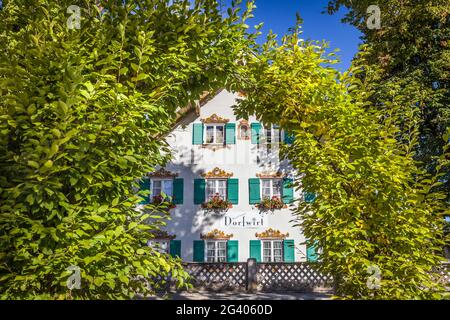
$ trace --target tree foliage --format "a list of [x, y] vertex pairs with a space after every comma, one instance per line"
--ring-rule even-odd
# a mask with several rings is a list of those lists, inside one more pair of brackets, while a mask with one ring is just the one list
[[[376, 107], [385, 108], [383, 103], [395, 92], [404, 98], [404, 104], [420, 109], [417, 115], [421, 118], [419, 125], [419, 142], [415, 158], [423, 162], [423, 166], [431, 173], [436, 173], [436, 168], [439, 156], [443, 154], [445, 143], [442, 137], [450, 126], [450, 71], [448, 67], [450, 63], [450, 3], [446, 0], [365, 0], [358, 1], [339, 0], [330, 0], [327, 11], [332, 14], [338, 11], [342, 7], [346, 7], [348, 11], [343, 21], [356, 26], [363, 34], [364, 43], [367, 44], [364, 60], [355, 59], [354, 64], [362, 66], [377, 67], [377, 72], [369, 74], [360, 73], [366, 83], [374, 88], [373, 94], [370, 98]], [[369, 16], [366, 11], [370, 5], [378, 5], [381, 12], [381, 29], [368, 29], [366, 22]], [[438, 187], [446, 192], [450, 201], [450, 168], [447, 167], [443, 185]]]
[[[217, 1], [199, 0], [194, 3], [180, 0], [100, 1], [78, 1], [81, 12], [81, 29], [67, 29], [68, 8], [74, 1], [20, 0], [6, 0], [0, 13], [0, 169], [0, 296], [9, 299], [47, 298], [52, 299], [76, 298], [130, 298], [138, 294], [152, 294], [160, 284], [155, 277], [171, 275], [183, 286], [187, 278], [180, 261], [158, 253], [145, 245], [150, 233], [159, 228], [168, 217], [156, 207], [148, 206], [144, 212], [135, 209], [140, 199], [134, 192], [137, 180], [165, 161], [170, 153], [162, 137], [173, 125], [177, 109], [198, 98], [200, 93], [224, 86], [236, 63], [249, 47], [245, 21], [251, 12], [241, 13], [237, 7], [230, 8], [226, 17], [219, 12]], [[72, 273], [66, 269], [72, 265], [81, 268], [81, 290], [68, 291], [65, 283]], [[142, 276], [150, 280], [150, 286], [139, 280]]]
[[[421, 169], [414, 157], [414, 150], [419, 138], [417, 117], [413, 108], [404, 105], [405, 98], [397, 92], [384, 102], [385, 110], [376, 107], [371, 98], [375, 93], [360, 74], [379, 71], [356, 67], [341, 75], [330, 66], [337, 61], [325, 53], [326, 44], [300, 40], [298, 28], [293, 34], [284, 37], [281, 45], [276, 44], [273, 34], [269, 37], [260, 54], [250, 61], [241, 71], [246, 97], [236, 107], [236, 112], [243, 118], [255, 113], [262, 122], [277, 124], [295, 136], [295, 142], [282, 151], [300, 175], [297, 187], [317, 195], [313, 203], [299, 202], [296, 211], [300, 225], [310, 246], [315, 243], [320, 249], [321, 270], [332, 274], [336, 282], [337, 295], [344, 298], [379, 299], [438, 298], [440, 288], [434, 279], [433, 267], [439, 264], [441, 256], [443, 213], [446, 209], [442, 201], [443, 195], [430, 189], [438, 184], [438, 176], [431, 177]], [[370, 267], [381, 270], [381, 284], [377, 290], [367, 282], [371, 280]], [[359, 59], [365, 59], [368, 54], [363, 49]]]

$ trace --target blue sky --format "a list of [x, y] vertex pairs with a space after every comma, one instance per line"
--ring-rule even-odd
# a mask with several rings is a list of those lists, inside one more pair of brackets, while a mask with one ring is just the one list
[[322, 14], [326, 7], [328, 0], [256, 0], [256, 4], [257, 8], [254, 13], [255, 18], [251, 20], [250, 25], [255, 25], [264, 21], [263, 33], [265, 34], [271, 30], [275, 33], [281, 35], [287, 32], [289, 28], [294, 26], [296, 21], [296, 12], [299, 12], [304, 21], [303, 28], [303, 39], [324, 40], [329, 42], [331, 51], [336, 48], [340, 49], [338, 55], [342, 62], [335, 67], [339, 70], [344, 72], [350, 65], [352, 59], [358, 49], [358, 47], [361, 42], [359, 38], [361, 34], [357, 29], [350, 25], [341, 23], [340, 20], [345, 13], [344, 8], [334, 15]]

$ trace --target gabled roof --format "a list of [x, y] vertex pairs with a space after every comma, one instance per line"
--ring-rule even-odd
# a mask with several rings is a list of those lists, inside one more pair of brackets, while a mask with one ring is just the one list
[[190, 103], [185, 107], [177, 111], [177, 117], [175, 123], [172, 128], [172, 130], [181, 125], [187, 125], [200, 115], [200, 108], [202, 107], [221, 92], [225, 89], [221, 88], [214, 92], [210, 92], [206, 91], [200, 96], [199, 100], [197, 100], [195, 106]]

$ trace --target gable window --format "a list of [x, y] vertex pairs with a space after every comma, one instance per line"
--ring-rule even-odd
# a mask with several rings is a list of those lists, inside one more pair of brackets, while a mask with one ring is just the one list
[[211, 200], [214, 196], [218, 196], [223, 200], [227, 199], [227, 180], [225, 179], [208, 179], [206, 183], [207, 183], [206, 188], [206, 199], [207, 201]]
[[224, 138], [224, 132], [225, 132], [224, 128], [224, 124], [207, 124], [209, 125], [205, 125], [205, 144], [223, 144], [225, 139]]
[[283, 262], [283, 241], [281, 240], [264, 240], [262, 241], [263, 247], [263, 262]]
[[227, 241], [221, 240], [215, 240], [213, 241], [206, 241], [206, 262], [226, 262], [227, 258]]
[[147, 242], [147, 245], [151, 247], [157, 251], [158, 252], [163, 254], [165, 253], [169, 254], [170, 252], [170, 240], [156, 239], [152, 239]]
[[265, 127], [264, 133], [265, 131], [265, 136], [264, 142], [267, 144], [279, 143], [281, 140], [281, 130], [280, 130], [278, 125], [272, 125], [274, 126]]
[[282, 179], [261, 179], [261, 190], [262, 198], [267, 198], [271, 199], [275, 197], [281, 198], [282, 183]]
[[167, 197], [172, 197], [173, 195], [173, 179], [152, 179], [151, 182], [151, 189], [152, 193], [151, 196], [152, 198], [161, 196], [163, 193]]

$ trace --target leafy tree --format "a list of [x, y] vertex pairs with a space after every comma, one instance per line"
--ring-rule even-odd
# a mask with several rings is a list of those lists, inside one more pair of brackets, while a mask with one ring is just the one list
[[[198, 0], [193, 3], [181, 0], [97, 1], [99, 6], [88, 0], [76, 1], [81, 10], [80, 29], [68, 29], [67, 22], [71, 15], [67, 10], [75, 1], [19, 0], [6, 0], [0, 13], [0, 157], [0, 294], [3, 299], [127, 298], [154, 293], [160, 283], [155, 277], [173, 276], [179, 286], [183, 286], [187, 278], [180, 261], [158, 253], [145, 245], [150, 232], [157, 230], [168, 217], [157, 207], [149, 205], [143, 212], [135, 209], [140, 197], [136, 195], [137, 180], [166, 160], [170, 153], [162, 137], [172, 127], [178, 108], [196, 99], [204, 90], [214, 90], [226, 84], [228, 75], [253, 41], [244, 22], [251, 12], [240, 13], [237, 4], [223, 18], [215, 0]], [[73, 265], [81, 269], [81, 290], [68, 291], [65, 283], [72, 272], [66, 269]]]
[[[356, 58], [353, 64], [358, 65], [379, 66], [378, 72], [370, 74], [363, 73], [359, 75], [365, 78], [365, 82], [374, 88], [373, 94], [370, 98], [376, 107], [385, 108], [383, 101], [387, 100], [393, 91], [404, 98], [404, 104], [420, 110], [418, 115], [422, 121], [418, 124], [420, 129], [419, 142], [415, 158], [423, 163], [425, 168], [431, 173], [435, 173], [439, 155], [443, 155], [443, 149], [445, 142], [442, 138], [450, 124], [450, 72], [448, 67], [450, 63], [450, 3], [446, 0], [363, 0], [359, 1], [341, 0], [330, 0], [327, 11], [332, 14], [338, 11], [342, 6], [349, 9], [343, 21], [356, 26], [363, 34], [364, 43], [367, 44], [367, 54], [362, 62]], [[378, 5], [381, 11], [381, 29], [369, 29], [366, 22], [369, 16], [366, 9], [371, 5]], [[439, 188], [445, 191], [450, 202], [450, 168], [447, 167], [444, 182]]]
[[[379, 72], [375, 67], [363, 69], [355, 67], [341, 75], [330, 66], [337, 61], [325, 53], [326, 44], [299, 40], [300, 29], [296, 29], [293, 34], [284, 37], [281, 45], [277, 45], [274, 35], [270, 35], [261, 52], [240, 69], [243, 88], [247, 95], [236, 107], [236, 112], [243, 118], [255, 113], [262, 122], [277, 124], [295, 136], [295, 142], [282, 150], [301, 177], [295, 187], [317, 194], [313, 203], [300, 201], [296, 210], [299, 221], [309, 245], [315, 245], [321, 249], [319, 267], [334, 277], [337, 295], [342, 298], [365, 299], [382, 299], [439, 298], [440, 287], [434, 279], [434, 267], [440, 263], [443, 234], [442, 213], [447, 210], [442, 201], [443, 195], [430, 189], [439, 183], [439, 176], [430, 176], [419, 167], [414, 157], [414, 150], [419, 138], [418, 122], [415, 109], [403, 106], [405, 99], [398, 91], [385, 102], [386, 110], [377, 109], [371, 98], [375, 94], [360, 72]], [[368, 273], [378, 269], [381, 273], [381, 282], [377, 284], [376, 274]], [[359, 59], [364, 60], [370, 54], [362, 50]]]

